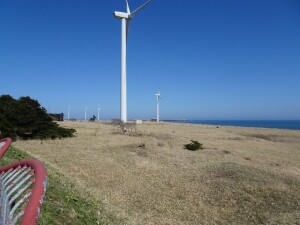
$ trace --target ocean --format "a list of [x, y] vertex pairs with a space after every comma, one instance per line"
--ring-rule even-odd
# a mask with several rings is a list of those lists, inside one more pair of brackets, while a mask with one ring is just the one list
[[203, 124], [221, 126], [232, 126], [249, 127], [270, 128], [285, 129], [300, 130], [300, 120], [168, 120], [164, 122], [168, 122], [186, 123], [199, 124]]

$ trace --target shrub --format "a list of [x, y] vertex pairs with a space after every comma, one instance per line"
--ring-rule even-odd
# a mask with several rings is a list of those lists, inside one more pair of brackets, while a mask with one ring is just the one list
[[185, 149], [187, 149], [193, 151], [201, 149], [202, 151], [203, 147], [203, 144], [202, 144], [197, 141], [191, 140], [192, 143], [188, 144], [186, 144], [184, 145]]
[[136, 128], [136, 124], [134, 123], [127, 123], [129, 122], [125, 123], [124, 121], [117, 119], [112, 119], [111, 124], [119, 129], [120, 129], [121, 133], [123, 134], [127, 133], [135, 135], [139, 134], [138, 133], [138, 132]]
[[0, 98], [0, 129], [2, 132], [1, 137], [11, 137], [13, 140], [19, 137], [23, 139], [46, 139], [51, 138], [51, 139], [68, 137], [72, 137], [75, 132], [75, 129], [70, 129], [59, 127], [52, 119], [43, 107], [39, 103], [37, 100], [32, 99], [29, 97], [22, 97], [17, 100], [8, 95], [2, 95]]
[[142, 143], [137, 146], [140, 148], [145, 149], [146, 148], [146, 144], [144, 143]]

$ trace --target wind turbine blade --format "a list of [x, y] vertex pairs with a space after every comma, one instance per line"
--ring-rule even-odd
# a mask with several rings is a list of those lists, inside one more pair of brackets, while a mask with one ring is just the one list
[[128, 2], [128, 0], [126, 0], [126, 4], [127, 10], [128, 15], [130, 15], [130, 10]]
[[126, 43], [128, 39], [129, 28], [130, 26], [130, 20], [126, 20]]
[[136, 15], [139, 11], [152, 1], [153, 0], [150, 0], [148, 1], [138, 8], [132, 12], [129, 16], [132, 17]]

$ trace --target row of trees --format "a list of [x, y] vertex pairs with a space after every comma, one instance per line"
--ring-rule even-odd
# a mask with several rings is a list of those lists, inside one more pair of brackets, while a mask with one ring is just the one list
[[2, 132], [0, 137], [10, 137], [14, 139], [18, 137], [25, 139], [45, 139], [52, 138], [50, 139], [70, 137], [74, 136], [75, 130], [73, 129], [63, 128], [58, 126], [47, 113], [45, 108], [42, 107], [37, 100], [32, 99], [29, 97], [22, 97], [18, 99], [13, 98], [9, 95], [2, 95], [0, 98], [0, 131]]

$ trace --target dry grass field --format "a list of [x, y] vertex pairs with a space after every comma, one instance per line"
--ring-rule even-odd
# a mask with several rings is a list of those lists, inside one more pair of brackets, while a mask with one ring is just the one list
[[[54, 168], [75, 182], [82, 191], [90, 193], [103, 202], [107, 210], [117, 216], [120, 220], [120, 224], [299, 224], [300, 218], [300, 131], [269, 129], [229, 127], [219, 127], [203, 125], [160, 123], [147, 123], [137, 126], [138, 132], [122, 135], [117, 128], [105, 123], [72, 122], [61, 122], [61, 126], [77, 129], [76, 137], [62, 140], [26, 141], [14, 141], [14, 146], [45, 162], [49, 167]], [[196, 140], [203, 144], [204, 150], [188, 151], [182, 147], [192, 140]]]

